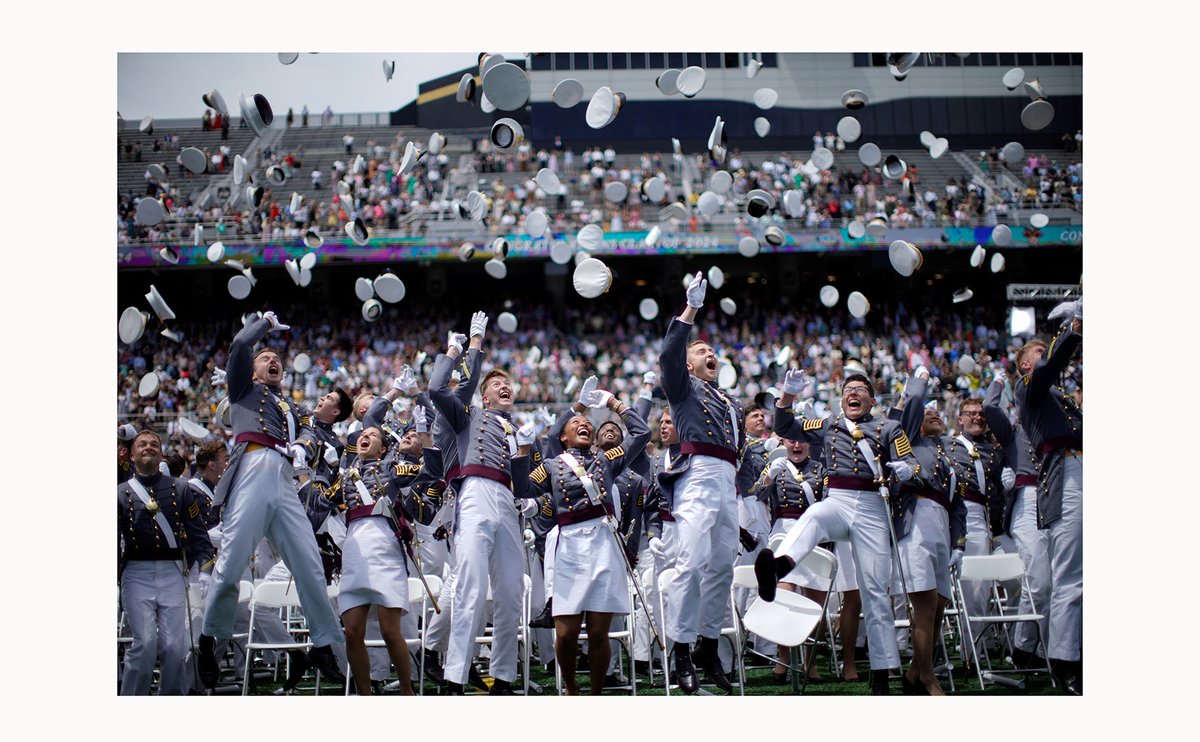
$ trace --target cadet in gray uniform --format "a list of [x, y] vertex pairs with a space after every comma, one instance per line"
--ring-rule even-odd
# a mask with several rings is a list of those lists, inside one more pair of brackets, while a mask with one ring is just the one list
[[[1015, 394], [1020, 417], [1041, 462], [1038, 485], [1038, 526], [1049, 532], [1052, 584], [1049, 611], [1048, 657], [1059, 687], [1069, 694], [1082, 694], [1082, 445], [1083, 427], [1082, 412], [1074, 400], [1055, 383], [1082, 342], [1082, 300], [1067, 305], [1067, 322], [1047, 348], [1038, 341], [1027, 343], [1018, 354], [1018, 367], [1023, 376]], [[1051, 317], [1065, 309], [1059, 306]]]
[[[1037, 483], [1039, 470], [1032, 443], [1020, 422], [1011, 421], [1001, 402], [1006, 385], [1004, 377], [998, 375], [991, 384], [984, 399], [984, 413], [989, 428], [1003, 448], [1007, 467], [1000, 472], [1006, 492], [1003, 524], [1007, 533], [1011, 536], [1025, 567], [1028, 590], [1021, 593], [1018, 612], [1024, 614], [1037, 612], [1045, 616], [1039, 624], [1043, 643], [1049, 635], [1048, 614], [1051, 591], [1050, 559], [1048, 533], [1037, 526]], [[1037, 667], [1037, 652], [1045, 653], [1046, 646], [1038, 647], [1038, 630], [1028, 622], [1019, 622], [1014, 630], [1013, 661], [1018, 668]]]
[[[717, 354], [701, 340], [687, 343], [698, 311], [702, 306], [708, 283], [698, 272], [687, 288], [687, 308], [668, 327], [660, 357], [660, 379], [670, 406], [681, 444], [679, 458], [659, 478], [663, 491], [672, 490], [679, 542], [675, 576], [668, 588], [671, 599], [666, 616], [666, 631], [675, 641], [672, 650], [680, 688], [689, 695], [699, 690], [693, 662], [701, 666], [709, 680], [728, 693], [733, 689], [720, 664], [717, 643], [728, 610], [728, 599], [738, 545], [737, 496], [735, 478], [741, 444], [745, 437], [740, 404], [717, 386]], [[699, 637], [699, 646], [693, 658], [690, 645]]]
[[213, 552], [201, 514], [201, 506], [194, 491], [184, 483], [160, 473], [161, 442], [156, 434], [148, 430], [139, 432], [131, 443], [134, 475], [118, 486], [117, 503], [118, 569], [121, 602], [133, 640], [125, 654], [120, 695], [150, 695], [156, 658], [160, 666], [159, 695], [184, 695], [191, 684], [185, 674], [185, 664], [191, 643], [186, 597], [188, 564], [208, 564]]
[[233, 339], [226, 373], [235, 445], [227, 471], [214, 493], [214, 504], [224, 505], [223, 526], [224, 540], [214, 572], [199, 649], [199, 669], [202, 682], [210, 688], [217, 683], [218, 669], [214, 637], [231, 637], [240, 579], [256, 545], [265, 536], [278, 552], [294, 577], [314, 646], [308, 658], [328, 679], [345, 682], [329, 645], [343, 640], [338, 620], [329, 604], [320, 554], [310, 523], [298, 498], [293, 476], [293, 460], [305, 458], [305, 448], [296, 442], [299, 432], [299, 414], [283, 397], [280, 385], [283, 369], [278, 353], [266, 347], [255, 353], [253, 347], [271, 330], [287, 330], [270, 311], [251, 320]]
[[809, 509], [789, 532], [779, 547], [779, 558], [765, 548], [754, 563], [761, 598], [773, 601], [777, 582], [820, 543], [826, 541], [850, 541], [854, 548], [858, 586], [862, 594], [869, 647], [872, 694], [888, 694], [888, 669], [901, 667], [888, 588], [892, 566], [888, 520], [890, 516], [880, 489], [889, 468], [903, 482], [914, 478], [916, 465], [908, 439], [898, 422], [870, 414], [874, 404], [873, 389], [868, 379], [860, 374], [850, 374], [843, 385], [842, 416], [797, 422], [790, 407], [803, 386], [803, 373], [793, 368], [785, 375], [782, 398], [777, 402], [774, 418], [775, 431], [780, 437], [822, 444], [827, 474], [826, 498]]

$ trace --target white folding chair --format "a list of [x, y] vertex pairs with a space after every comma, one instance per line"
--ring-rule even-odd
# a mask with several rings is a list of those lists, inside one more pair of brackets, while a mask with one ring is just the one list
[[[618, 671], [623, 674], [625, 667], [620, 655], [621, 648], [625, 649], [630, 661], [629, 684], [620, 686], [612, 686], [612, 690], [629, 690], [633, 696], [637, 695], [637, 684], [636, 673], [633, 669], [634, 645], [636, 641], [636, 632], [634, 628], [635, 602], [635, 590], [627, 575], [628, 611], [624, 615], [626, 628], [617, 630], [610, 630], [608, 638], [610, 642], [617, 641], [619, 646], [618, 651]], [[562, 696], [562, 668], [556, 660], [555, 665], [555, 685], [557, 694]], [[581, 640], [586, 637], [586, 619], [581, 628]]]
[[[312, 647], [311, 641], [301, 640], [285, 643], [254, 642], [255, 616], [259, 610], [288, 610], [300, 607], [299, 595], [294, 582], [290, 581], [264, 582], [254, 587], [250, 602], [250, 622], [245, 649], [246, 654], [242, 687], [242, 695], [247, 695], [252, 661], [255, 650], [306, 650]], [[317, 674], [316, 694], [320, 694], [320, 675], [318, 669]]]
[[[1037, 642], [1045, 648], [1045, 639], [1040, 632], [1040, 623], [1045, 616], [1038, 612], [1026, 613], [1005, 613], [996, 583], [1000, 581], [1019, 581], [1022, 591], [1029, 590], [1023, 562], [1017, 554], [997, 553], [989, 555], [965, 556], [952, 584], [957, 595], [960, 624], [964, 631], [963, 642], [968, 648], [982, 689], [989, 683], [1023, 687], [1023, 681], [1008, 677], [1012, 674], [1051, 673], [1048, 658], [1044, 668], [1019, 669], [1015, 668], [993, 668], [985, 651], [982, 659], [988, 664], [985, 672], [970, 623], [975, 622], [1004, 631], [1007, 640], [1007, 627], [1020, 622], [1032, 622], [1037, 632]], [[997, 608], [997, 613], [982, 616], [970, 615], [964, 596], [963, 582], [992, 581], [992, 602]]]

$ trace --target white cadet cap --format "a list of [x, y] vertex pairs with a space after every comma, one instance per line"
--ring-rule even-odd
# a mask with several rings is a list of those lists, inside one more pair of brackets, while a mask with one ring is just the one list
[[647, 321], [651, 321], [657, 317], [659, 313], [659, 307], [655, 299], [651, 298], [647, 298], [640, 301], [639, 306], [639, 313], [642, 318]]
[[540, 210], [535, 210], [526, 215], [524, 222], [524, 227], [526, 234], [535, 239], [539, 238], [545, 235], [548, 224], [548, 219], [546, 213]]
[[140, 396], [145, 397], [153, 396], [159, 390], [159, 379], [157, 374], [153, 370], [144, 375], [139, 382], [138, 389]]
[[627, 185], [621, 181], [610, 181], [604, 185], [603, 191], [605, 199], [614, 203], [620, 203], [626, 200], [629, 190]]
[[434, 155], [438, 155], [445, 147], [447, 139], [442, 133], [434, 131], [436, 132], [431, 133], [427, 145], [428, 152]]
[[146, 173], [151, 176], [160, 181], [166, 179], [166, 172], [162, 165], [155, 163], [147, 164]]
[[245, 181], [248, 167], [248, 161], [240, 154], [236, 154], [233, 163], [233, 180], [235, 185], [240, 185]]
[[482, 75], [483, 89], [489, 100], [500, 110], [509, 111], [519, 110], [528, 102], [530, 93], [530, 80], [525, 70], [514, 64], [503, 61], [489, 67]]
[[456, 101], [460, 103], [465, 103], [471, 101], [474, 96], [476, 85], [475, 76], [471, 73], [467, 72], [461, 78], [456, 91]]
[[374, 288], [373, 283], [370, 279], [363, 277], [356, 278], [354, 289], [356, 297], [361, 301], [366, 301], [370, 299], [374, 296]]
[[765, 137], [769, 134], [771, 126], [769, 120], [764, 117], [757, 117], [754, 121], [754, 128], [756, 133], [760, 138]]
[[760, 245], [757, 239], [748, 235], [741, 238], [738, 243], [738, 252], [745, 257], [753, 257], [759, 253], [760, 249]]
[[575, 106], [581, 101], [584, 94], [584, 89], [582, 84], [579, 80], [572, 78], [566, 78], [555, 85], [551, 97], [555, 104], [562, 108], [570, 108]]
[[1004, 270], [1006, 263], [1004, 255], [998, 252], [992, 254], [992, 256], [990, 264], [991, 272], [996, 273], [1002, 272]]
[[847, 228], [847, 232], [852, 239], [862, 239], [866, 233], [866, 226], [860, 219], [856, 219], [851, 221]]
[[502, 149], [507, 149], [521, 143], [524, 139], [524, 132], [519, 123], [510, 118], [501, 118], [493, 124], [490, 134], [490, 141], [496, 146]]
[[475, 251], [475, 245], [470, 242], [464, 242], [459, 249], [459, 257], [461, 261], [469, 261], [474, 257]]
[[593, 95], [589, 103], [585, 116], [586, 123], [590, 128], [597, 129], [605, 127], [614, 120], [626, 100], [624, 93], [617, 93], [607, 86], [601, 86]]
[[665, 70], [656, 77], [655, 82], [656, 87], [665, 95], [669, 96], [679, 93], [677, 82], [680, 70], [671, 68]]
[[980, 245], [976, 245], [970, 256], [970, 265], [974, 268], [978, 268], [983, 265], [986, 255], [986, 250]]
[[705, 70], [701, 67], [697, 66], [690, 66], [681, 70], [675, 82], [678, 91], [687, 98], [692, 98], [702, 90], [705, 84], [707, 75]]
[[153, 118], [148, 115], [139, 123], [139, 131], [148, 134], [153, 134]]
[[1015, 163], [1023, 159], [1025, 151], [1023, 145], [1018, 142], [1013, 141], [1004, 145], [999, 154], [1001, 160], [1010, 163]]
[[784, 345], [777, 354], [775, 358], [775, 364], [779, 366], [786, 366], [792, 356], [792, 351], [790, 346]]
[[555, 240], [550, 247], [550, 257], [553, 262], [560, 265], [565, 265], [571, 261], [573, 254], [570, 244], [562, 240]]
[[745, 69], [747, 79], [748, 78], [754, 78], [762, 67], [763, 65], [760, 59], [753, 58], [749, 59]]
[[752, 100], [759, 109], [768, 110], [774, 107], [778, 100], [779, 96], [777, 92], [773, 88], [765, 87], [756, 90], [753, 94]]
[[655, 247], [661, 237], [661, 228], [659, 225], [655, 225], [648, 231], [647, 235], [644, 239], [644, 244], [648, 247]]
[[930, 148], [937, 138], [933, 133], [927, 130], [922, 130], [919, 135], [919, 140], [923, 147]]
[[573, 285], [576, 292], [582, 296], [590, 299], [595, 298], [608, 291], [612, 284], [612, 274], [608, 267], [601, 261], [595, 258], [587, 258], [579, 263], [573, 272]]
[[873, 239], [882, 239], [886, 234], [889, 228], [888, 220], [881, 216], [875, 216], [868, 221], [866, 231]]
[[1039, 212], [1034, 214], [1030, 218], [1030, 224], [1036, 229], [1041, 229], [1047, 226], [1049, 222], [1049, 217], [1043, 213]]
[[957, 368], [962, 374], [971, 375], [977, 370], [977, 365], [972, 357], [965, 354], [960, 356], [957, 362]]
[[203, 426], [182, 415], [178, 421], [180, 431], [186, 436], [194, 440], [201, 441], [205, 440], [209, 436], [209, 431]]
[[225, 101], [219, 92], [215, 88], [213, 90], [202, 95], [202, 100], [205, 105], [218, 111], [224, 116], [228, 116], [228, 110]]
[[306, 252], [299, 260], [299, 266], [302, 271], [311, 271], [317, 261], [317, 256], [315, 252]]
[[277, 53], [278, 61], [285, 65], [290, 65], [298, 59], [299, 53], [291, 52], [293, 53]]
[[[735, 369], [729, 361], [724, 361], [719, 365], [718, 376], [718, 387], [725, 389], [730, 389], [736, 384], [737, 378], [737, 374]], [[722, 300], [722, 308], [724, 308], [724, 302], [728, 301], [732, 303], [731, 299], [726, 298]], [[733, 312], [727, 312], [729, 315]]]
[[992, 242], [997, 246], [1003, 247], [1011, 244], [1011, 230], [1007, 225], [1001, 224], [995, 226], [991, 233]]
[[294, 213], [298, 210], [303, 200], [303, 196], [297, 192], [293, 192], [289, 205], [289, 212]]
[[487, 113], [493, 112], [497, 110], [495, 106], [488, 98], [486, 94], [481, 91], [480, 94], [480, 108], [482, 112]]
[[410, 171], [416, 164], [424, 156], [425, 152], [419, 150], [413, 141], [406, 142], [405, 151], [400, 163], [399, 172], [402, 174]]
[[736, 302], [731, 298], [725, 297], [720, 300], [719, 305], [723, 312], [729, 315], [733, 315], [737, 309]]
[[1023, 88], [1032, 101], [1042, 100], [1046, 98], [1044, 91], [1039, 78], [1036, 78], [1031, 81], [1023, 82]]
[[592, 224], [583, 226], [577, 235], [576, 240], [577, 244], [583, 249], [591, 251], [599, 250], [605, 248], [604, 235], [603, 231], [598, 225]]
[[497, 327], [503, 332], [508, 333], [512, 333], [516, 331], [518, 322], [516, 316], [510, 312], [503, 312], [497, 316]]
[[168, 328], [164, 328], [160, 331], [160, 335], [178, 343], [182, 343], [182, 336], [174, 330]]
[[180, 257], [178, 251], [168, 245], [158, 250], [159, 256], [166, 262], [173, 265], [178, 264]]
[[[353, 173], [360, 173], [366, 171], [366, 161], [362, 154], [357, 154], [353, 160], [350, 172]], [[268, 176], [269, 174], [269, 168], [268, 170]]]
[[215, 413], [215, 417], [221, 427], [227, 431], [232, 431], [232, 426], [230, 414], [230, 403], [228, 397], [222, 397], [218, 403]]
[[360, 217], [356, 217], [353, 221], [348, 223], [345, 228], [347, 233], [358, 246], [367, 245], [369, 238], [369, 234], [365, 224]]
[[252, 285], [249, 279], [245, 275], [239, 274], [231, 277], [227, 283], [227, 289], [229, 293], [234, 299], [241, 300], [246, 298], [251, 291]]
[[243, 115], [254, 132], [261, 136], [273, 123], [274, 117], [272, 109], [266, 97], [257, 93], [249, 98], [242, 96], [241, 101]]
[[545, 191], [547, 195], [555, 195], [559, 193], [562, 185], [560, 180], [555, 172], [548, 168], [541, 168], [536, 175], [535, 180], [538, 187]]
[[699, 196], [697, 203], [697, 207], [701, 214], [712, 217], [721, 209], [721, 200], [719, 196], [711, 191], [706, 191]]
[[298, 287], [301, 282], [299, 265], [297, 260], [292, 259], [284, 260], [284, 267], [289, 276]]
[[118, 335], [120, 340], [127, 345], [132, 344], [138, 340], [144, 332], [146, 324], [149, 319], [149, 314], [141, 311], [132, 306], [126, 308], [122, 313], [118, 322]]
[[1021, 122], [1027, 128], [1035, 131], [1043, 129], [1051, 123], [1055, 113], [1053, 105], [1046, 100], [1040, 99], [1032, 102], [1023, 109], [1021, 115]]
[[135, 218], [135, 222], [141, 225], [152, 226], [162, 221], [165, 215], [165, 211], [161, 202], [157, 199], [146, 196], [139, 200], [136, 207]]
[[507, 258], [510, 247], [509, 242], [503, 237], [497, 237], [491, 244], [492, 257], [502, 261]]
[[826, 307], [832, 307], [837, 304], [839, 297], [838, 289], [832, 285], [827, 284], [820, 289], [819, 294], [820, 302]]
[[245, 191], [245, 199], [247, 203], [252, 209], [256, 209], [261, 206], [265, 193], [265, 189], [261, 186], [247, 185]]
[[813, 150], [811, 158], [813, 165], [822, 170], [826, 170], [832, 167], [834, 163], [834, 153], [826, 147], [819, 147]]
[[838, 120], [836, 127], [837, 134], [847, 143], [852, 143], [860, 138], [862, 131], [861, 123], [857, 119], [852, 116], [845, 116]]
[[159, 293], [155, 286], [151, 285], [150, 290], [145, 296], [151, 307], [158, 317], [160, 321], [174, 320], [176, 316]]
[[311, 227], [305, 231], [304, 240], [305, 245], [313, 249], [319, 249], [323, 244], [323, 238], [317, 229]]
[[871, 142], [867, 142], [860, 146], [858, 150], [858, 156], [862, 164], [868, 167], [872, 167], [878, 164], [881, 159], [881, 150], [877, 145]]
[[896, 180], [901, 178], [907, 172], [907, 165], [904, 160], [893, 154], [889, 154], [885, 160], [882, 171], [885, 177]]
[[973, 297], [973, 292], [969, 287], [955, 291], [952, 297], [952, 303], [961, 303], [967, 301]]
[[406, 293], [406, 287], [402, 280], [393, 273], [389, 272], [385, 272], [379, 276], [373, 281], [372, 286], [375, 294], [383, 301], [389, 303], [396, 303], [402, 300]]
[[266, 173], [267, 180], [273, 185], [282, 185], [286, 180], [286, 174], [282, 167], [277, 165], [273, 165], [267, 168]]
[[866, 106], [868, 102], [868, 97], [863, 91], [856, 89], [852, 89], [845, 92], [841, 99], [841, 105], [850, 110], [858, 110]]
[[648, 198], [652, 202], [661, 202], [666, 194], [666, 188], [661, 178], [654, 176], [642, 182], [640, 188], [640, 192]]
[[687, 206], [679, 201], [675, 201], [662, 208], [659, 212], [659, 221], [663, 222], [674, 219], [677, 220], [686, 220], [689, 216], [690, 212]]
[[870, 308], [869, 300], [860, 292], [854, 291], [847, 297], [847, 307], [851, 315], [856, 318], [862, 318], [869, 312]]
[[893, 268], [902, 276], [909, 277], [920, 268], [923, 263], [923, 257], [918, 248], [912, 243], [902, 240], [895, 240], [889, 247], [889, 260]]
[[506, 277], [507, 273], [507, 267], [504, 262], [495, 258], [492, 258], [485, 262], [484, 267], [486, 273], [493, 278], [498, 279], [502, 279]]
[[296, 355], [293, 359], [292, 366], [295, 371], [299, 373], [305, 373], [311, 368], [312, 364], [311, 358], [308, 354], [301, 352]]
[[778, 247], [783, 245], [787, 241], [787, 236], [780, 227], [773, 225], [768, 227], [764, 232], [764, 241], [773, 247]]
[[753, 189], [747, 195], [747, 213], [752, 217], [761, 217], [771, 210], [775, 205], [775, 199], [771, 194], [764, 190], [758, 189]]
[[711, 191], [718, 194], [724, 194], [728, 192], [732, 184], [732, 176], [726, 171], [722, 170], [718, 170], [711, 175], [709, 181], [709, 186]]
[[478, 221], [484, 219], [488, 205], [486, 197], [480, 191], [470, 191], [467, 196], [466, 203], [468, 210], [472, 219]]
[[193, 147], [185, 147], [180, 154], [180, 163], [192, 173], [199, 174], [205, 172], [208, 160], [200, 149]]
[[888, 53], [886, 57], [886, 63], [890, 73], [898, 80], [903, 80], [909, 71], [919, 58], [921, 53]]
[[1025, 76], [1025, 71], [1020, 67], [1009, 69], [1002, 77], [1002, 84], [1010, 91], [1014, 91], [1024, 82]]
[[363, 318], [368, 322], [373, 322], [382, 314], [383, 308], [382, 303], [377, 299], [370, 299], [364, 302], [361, 312]]
[[717, 116], [707, 141], [707, 148], [711, 156], [719, 162], [724, 162], [727, 149], [727, 137], [724, 130], [724, 120], [719, 116]]
[[395, 60], [383, 60], [382, 64], [383, 72], [385, 76], [385, 81], [390, 81], [393, 76], [395, 68]]
[[936, 138], [929, 148], [931, 159], [937, 159], [945, 153], [948, 149], [949, 143], [946, 138]]
[[723, 272], [719, 267], [713, 266], [707, 271], [707, 277], [710, 288], [719, 289], [725, 284], [725, 277]]

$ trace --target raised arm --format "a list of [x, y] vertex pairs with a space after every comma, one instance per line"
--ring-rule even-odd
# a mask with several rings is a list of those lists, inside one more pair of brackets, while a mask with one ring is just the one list
[[686, 357], [686, 346], [699, 308], [703, 306], [707, 283], [699, 271], [692, 279], [686, 291], [687, 305], [682, 313], [671, 321], [666, 334], [660, 357], [661, 382], [669, 402], [675, 403], [683, 400], [691, 392]]
[[1003, 447], [1007, 448], [1011, 443], [1013, 436], [1013, 427], [1007, 415], [1001, 406], [1001, 400], [1005, 384], [1004, 379], [998, 376], [990, 384], [983, 402], [983, 411], [987, 425]]
[[781, 398], [774, 411], [774, 432], [782, 438], [807, 442], [811, 444], [821, 444], [826, 430], [826, 426], [832, 418], [798, 421], [795, 417], [790, 405], [781, 407], [783, 401]]
[[608, 400], [609, 409], [617, 413], [625, 423], [627, 431], [621, 445], [604, 453], [609, 462], [609, 469], [613, 478], [619, 474], [633, 461], [642, 454], [651, 436], [650, 428], [644, 419], [634, 410], [626, 406], [614, 397]]
[[921, 428], [924, 418], [924, 407], [927, 396], [928, 374], [922, 366], [914, 376], [910, 378], [905, 386], [900, 424], [901, 428], [908, 437], [914, 440], [919, 437]]
[[230, 344], [230, 353], [226, 371], [226, 383], [231, 404], [238, 401], [250, 390], [253, 381], [253, 347], [264, 338], [271, 326], [270, 320], [256, 316], [237, 333]]
[[1082, 341], [1082, 336], [1074, 331], [1072, 327], [1065, 327], [1051, 342], [1045, 353], [1024, 381], [1027, 386], [1027, 399], [1031, 402], [1037, 402], [1045, 398], [1054, 382], [1063, 372]]
[[[429, 384], [429, 396], [438, 413], [442, 416], [453, 431], [458, 432], [466, 428], [470, 421], [469, 403], [461, 400], [449, 389], [450, 371], [456, 354], [449, 353], [437, 355]], [[452, 337], [449, 350], [453, 351], [456, 345]]]

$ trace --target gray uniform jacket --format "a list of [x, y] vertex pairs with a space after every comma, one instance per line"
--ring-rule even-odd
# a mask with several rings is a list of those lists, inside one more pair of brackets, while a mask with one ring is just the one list
[[202, 517], [202, 507], [195, 490], [184, 482], [158, 473], [148, 477], [135, 475], [168, 523], [176, 542], [177, 548], [171, 549], [155, 518], [127, 481], [118, 485], [117, 498], [118, 576], [125, 565], [130, 560], [179, 560], [188, 565], [198, 563], [207, 568], [214, 557], [215, 553]]
[[1003, 379], [995, 379], [989, 388], [984, 399], [984, 413], [989, 427], [1003, 448], [1006, 464], [1013, 469], [1017, 479], [1016, 485], [1006, 494], [1003, 518], [1004, 532], [1010, 532], [1013, 506], [1017, 495], [1024, 486], [1036, 486], [1039, 470], [1033, 447], [1028, 435], [1021, 424], [1012, 422], [1001, 405], [1000, 399], [1005, 385]]
[[[911, 378], [906, 386], [901, 421], [905, 433], [910, 439], [914, 457], [920, 466], [921, 484], [903, 483], [900, 487], [896, 506], [893, 511], [893, 521], [898, 539], [908, 534], [912, 528], [917, 497], [926, 497], [947, 508], [949, 516], [950, 541], [952, 548], [966, 549], [966, 502], [962, 496], [966, 487], [965, 474], [948, 453], [948, 437], [927, 437], [920, 434], [927, 392], [927, 380]], [[951, 490], [951, 473], [954, 473], [954, 486]]]
[[[827, 476], [832, 478], [825, 486], [858, 489], [875, 489], [874, 474], [871, 466], [843, 422], [843, 416], [798, 421], [790, 408], [775, 408], [774, 431], [781, 437], [820, 445], [824, 455], [823, 463]], [[891, 461], [906, 461], [914, 471], [914, 484], [921, 484], [919, 465], [913, 455], [911, 444], [899, 422], [867, 413], [855, 422], [880, 466], [881, 472], [886, 476], [890, 470], [884, 466]]]
[[[947, 451], [957, 465], [960, 482], [965, 482], [963, 497], [968, 500], [978, 502], [986, 507], [989, 525], [994, 537], [1004, 532], [1003, 522], [1005, 499], [1000, 474], [1005, 464], [1003, 450], [988, 437], [960, 434], [971, 442], [976, 452], [973, 456], [958, 436], [945, 436], [944, 440]], [[982, 489], [974, 462], [976, 458], [983, 464], [984, 479]]]
[[1038, 486], [1038, 520], [1040, 528], [1046, 528], [1061, 517], [1063, 457], [1069, 452], [1082, 450], [1083, 425], [1082, 412], [1071, 396], [1067, 394], [1055, 383], [1082, 342], [1082, 337], [1071, 330], [1068, 325], [1050, 344], [1043, 357], [1031, 372], [1018, 383], [1015, 393], [1020, 418], [1040, 460], [1041, 468]]
[[752, 489], [767, 465], [768, 452], [765, 445], [768, 438], [751, 438], [743, 445], [741, 462], [735, 480], [739, 496], [743, 497], [754, 496], [761, 500], [766, 498], [767, 494], [765, 490], [759, 488], [752, 493]]
[[[824, 467], [817, 461], [810, 457], [796, 467], [799, 478], [792, 476], [790, 471], [768, 483], [764, 477], [769, 467], [765, 465], [748, 490], [747, 496], [766, 501], [770, 509], [772, 525], [781, 518], [800, 518], [807, 508], [824, 498]], [[812, 490], [812, 501], [810, 502], [801, 482], [806, 482]]]
[[650, 474], [643, 512], [644, 531], [647, 538], [662, 538], [663, 521], [674, 521], [672, 513], [674, 501], [673, 488], [670, 492], [664, 491], [660, 483], [660, 476], [667, 468], [665, 464], [665, 455], [669, 453], [672, 464], [680, 457], [680, 445], [676, 443], [669, 446], [666, 451], [661, 451], [650, 460]]
[[[439, 412], [433, 417], [430, 429], [434, 444], [442, 453], [442, 459], [446, 469], [446, 480], [452, 480], [456, 478], [459, 465], [457, 434]], [[453, 395], [464, 405], [469, 405], [479, 383], [483, 354], [479, 349], [467, 348], [465, 355], [459, 355], [460, 381]], [[453, 359], [445, 354], [439, 354], [436, 358], [429, 382], [429, 388], [434, 389], [448, 384], [452, 370]]]

